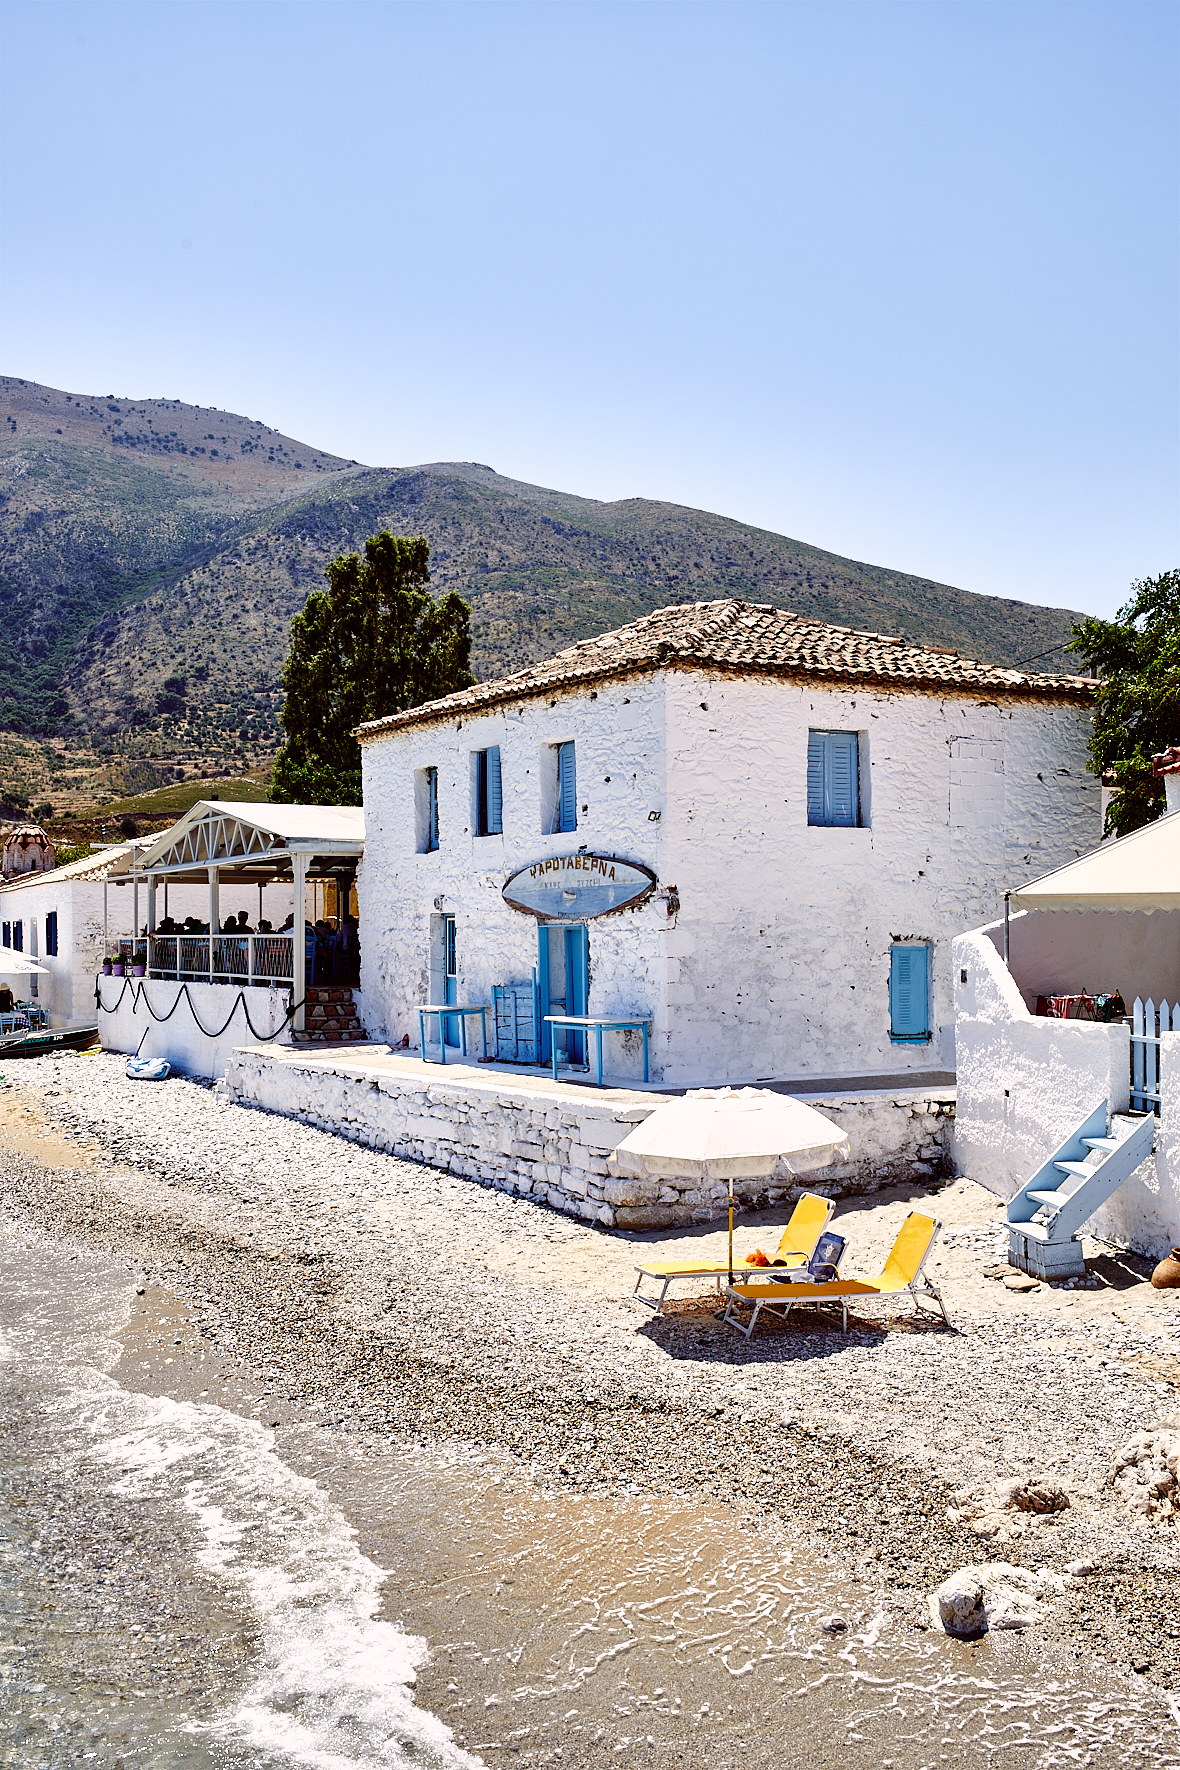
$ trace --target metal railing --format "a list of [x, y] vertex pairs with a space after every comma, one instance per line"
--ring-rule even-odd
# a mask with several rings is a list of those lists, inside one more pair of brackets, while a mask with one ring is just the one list
[[292, 982], [293, 977], [293, 937], [289, 934], [198, 935], [180, 934], [151, 936], [148, 973], [152, 978], [257, 985]]
[[1165, 999], [1157, 1006], [1150, 997], [1145, 1004], [1140, 997], [1135, 999], [1131, 1019], [1131, 1106], [1144, 1111], [1151, 1107], [1158, 1115], [1161, 1109], [1160, 1066], [1161, 1036], [1171, 1030], [1180, 1031], [1180, 1000], [1170, 1008]]

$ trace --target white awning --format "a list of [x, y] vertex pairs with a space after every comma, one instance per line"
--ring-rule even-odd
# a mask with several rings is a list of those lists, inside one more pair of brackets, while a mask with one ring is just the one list
[[1027, 910], [1100, 911], [1152, 911], [1180, 909], [1180, 814], [1170, 813], [1130, 835], [1106, 844], [1011, 894], [1011, 905]]

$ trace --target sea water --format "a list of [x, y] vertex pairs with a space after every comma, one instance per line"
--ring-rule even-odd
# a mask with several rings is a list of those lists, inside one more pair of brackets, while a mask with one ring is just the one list
[[[547, 1485], [545, 1475], [465, 1445], [413, 1447], [311, 1425], [285, 1427], [277, 1437], [256, 1420], [202, 1400], [137, 1390], [119, 1358], [134, 1297], [134, 1277], [117, 1260], [48, 1243], [11, 1227], [0, 1241], [0, 1763], [22, 1766], [298, 1767], [648, 1764], [752, 1769], [819, 1763], [918, 1770], [963, 1766], [1180, 1766], [1180, 1733], [1165, 1700], [1146, 1682], [1046, 1660], [1016, 1637], [968, 1645], [915, 1629], [872, 1578], [792, 1539], [789, 1529], [743, 1524], [722, 1507], [622, 1491], [579, 1496]], [[823, 1625], [836, 1612], [847, 1626], [835, 1634]]]

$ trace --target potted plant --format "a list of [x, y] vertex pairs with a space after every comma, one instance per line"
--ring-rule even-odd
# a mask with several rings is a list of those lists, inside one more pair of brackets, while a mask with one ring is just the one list
[[115, 955], [112, 960], [112, 974], [121, 977], [124, 975], [125, 968], [123, 959], [121, 955]]
[[138, 959], [132, 964], [132, 975], [137, 978], [141, 978], [145, 976], [146, 966], [144, 960]]
[[103, 959], [101, 966], [102, 975], [109, 977], [112, 973], [113, 960], [108, 956]]

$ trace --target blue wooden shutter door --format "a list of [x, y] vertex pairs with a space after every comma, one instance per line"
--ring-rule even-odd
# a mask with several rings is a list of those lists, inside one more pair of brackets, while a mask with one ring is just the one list
[[13, 948], [17, 951], [23, 951], [23, 920], [16, 920], [13, 924]]
[[808, 742], [807, 765], [807, 820], [810, 825], [822, 825], [825, 821], [825, 734], [817, 731], [810, 731]]
[[558, 752], [559, 799], [559, 829], [564, 832], [577, 830], [575, 748], [574, 742], [570, 741], [559, 745]]
[[500, 751], [498, 747], [491, 747], [486, 752], [486, 800], [487, 834], [502, 834], [502, 789]]
[[827, 733], [826, 738], [826, 782], [827, 816], [825, 821], [831, 825], [850, 826], [856, 823], [856, 735], [847, 733]]
[[929, 949], [923, 945], [898, 945], [891, 948], [890, 1004], [892, 1037], [899, 1040], [919, 1040], [928, 1036], [928, 963]]
[[540, 1035], [540, 1063], [550, 1062], [552, 1029], [544, 1019], [551, 1011], [549, 979], [549, 938], [550, 930], [548, 924], [540, 924], [538, 928], [538, 968], [537, 973], [538, 999], [538, 1016]]

